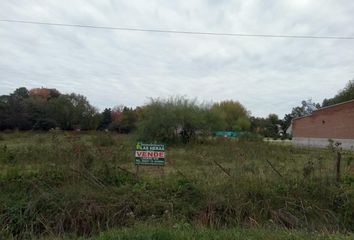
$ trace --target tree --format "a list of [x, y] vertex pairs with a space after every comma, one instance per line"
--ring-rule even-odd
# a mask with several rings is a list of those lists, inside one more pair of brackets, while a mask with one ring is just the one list
[[352, 100], [354, 99], [354, 79], [348, 82], [344, 89], [340, 90], [336, 96], [335, 94], [335, 97], [328, 99], [324, 99], [322, 105], [322, 107], [324, 107], [340, 103]]
[[45, 130], [58, 126], [65, 130], [70, 130], [75, 128], [79, 128], [85, 130], [97, 128], [99, 121], [99, 115], [96, 109], [88, 101], [84, 96], [78, 94], [62, 95], [55, 89], [40, 88], [32, 89], [29, 92], [26, 88], [22, 87], [17, 89], [9, 95], [0, 96], [0, 130], [7, 129], [13, 129], [28, 130], [33, 128]]
[[10, 111], [8, 101], [9, 103], [9, 96], [5, 95], [1, 95], [3, 96], [0, 96], [0, 130], [4, 130], [9, 128], [9, 121], [8, 123], [10, 116]]
[[78, 94], [74, 94], [66, 95], [68, 94], [63, 94], [58, 97], [50, 99], [47, 105], [48, 113], [48, 117], [56, 121], [59, 125], [61, 129], [66, 130], [78, 129], [87, 130], [97, 129], [99, 122], [99, 115], [96, 109], [92, 106], [90, 104], [84, 96]]
[[47, 131], [51, 129], [53, 129], [57, 127], [57, 123], [52, 119], [48, 118], [44, 118], [42, 119], [38, 119], [36, 123], [34, 124], [33, 129], [36, 130], [42, 130]]
[[281, 121], [278, 116], [279, 115], [274, 114], [270, 114], [265, 118], [255, 117], [251, 117], [251, 131], [255, 133], [259, 134], [265, 137], [277, 138], [280, 137], [279, 126], [280, 128]]
[[69, 95], [62, 95], [57, 98], [53, 99], [51, 99], [47, 104], [47, 111], [49, 118], [54, 119], [62, 130], [72, 130], [74, 127], [74, 108], [68, 96]]
[[99, 115], [97, 109], [91, 105], [85, 96], [78, 94], [73, 93], [68, 96], [68, 97], [72, 105], [72, 113], [73, 127], [75, 128], [79, 128], [83, 130], [97, 129], [99, 122]]
[[107, 129], [108, 127], [112, 122], [112, 112], [110, 108], [105, 108], [101, 115], [100, 123], [99, 125], [99, 129], [102, 130]]
[[266, 137], [277, 138], [280, 136], [279, 131], [280, 122], [279, 117], [275, 114], [269, 114], [267, 118], [266, 119], [266, 128], [265, 135]]
[[123, 105], [121, 105], [113, 107], [112, 111], [111, 112], [112, 121], [119, 121], [122, 117], [123, 112], [125, 108]]
[[32, 126], [30, 113], [28, 111], [25, 99], [28, 97], [28, 92], [26, 88], [17, 88], [13, 93], [9, 95], [5, 95], [1, 96], [0, 103], [0, 114], [1, 118], [0, 123], [0, 129], [15, 129], [26, 130], [31, 129]]
[[123, 107], [121, 111], [122, 112], [119, 112], [115, 111], [115, 116], [109, 128], [110, 130], [115, 131], [126, 134], [132, 132], [136, 127], [136, 123], [138, 119], [138, 117], [137, 112], [131, 108], [125, 107]]
[[316, 103], [312, 102], [312, 99], [307, 99], [309, 100], [304, 100], [301, 102], [301, 106], [294, 107], [291, 112], [290, 114], [286, 114], [280, 124], [284, 134], [291, 124], [291, 123], [294, 118], [306, 116], [312, 114], [312, 112], [313, 112], [321, 107], [322, 106], [318, 103]]
[[286, 133], [292, 122], [293, 117], [294, 118], [292, 114], [285, 114], [284, 118], [283, 119], [280, 123], [281, 127], [283, 132]]
[[28, 98], [29, 96], [29, 91], [26, 89], [28, 88], [22, 87], [18, 88], [10, 95], [22, 98]]
[[208, 130], [208, 126], [205, 120], [205, 116], [207, 111], [205, 107], [198, 105], [195, 100], [189, 100], [183, 97], [177, 97], [164, 100], [158, 99], [151, 99], [150, 103], [143, 107], [143, 113], [138, 124], [138, 134], [140, 139], [143, 140], [167, 142], [180, 141], [186, 143], [196, 136], [197, 131], [201, 133]]
[[259, 134], [263, 136], [265, 136], [266, 129], [268, 124], [266, 119], [261, 117], [250, 117], [250, 130], [254, 133]]
[[232, 101], [233, 100], [229, 101], [224, 101], [219, 103], [215, 103], [211, 108], [211, 112], [213, 112], [220, 120], [221, 124], [220, 129], [215, 129], [218, 130], [225, 130], [229, 131], [234, 130], [234, 131], [239, 130], [246, 130], [250, 128], [249, 114], [243, 105], [238, 102]]

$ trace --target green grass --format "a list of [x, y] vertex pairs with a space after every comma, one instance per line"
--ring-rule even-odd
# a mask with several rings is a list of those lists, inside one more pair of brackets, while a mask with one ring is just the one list
[[[353, 152], [343, 152], [342, 175], [340, 183], [335, 181], [334, 170], [335, 153], [327, 149], [298, 148], [293, 146], [261, 142], [208, 139], [199, 140], [187, 145], [169, 145], [167, 149], [167, 163], [163, 173], [152, 168], [140, 168], [139, 177], [135, 175], [134, 157], [135, 137], [108, 133], [84, 132], [52, 132], [48, 133], [32, 132], [1, 133], [0, 144], [0, 238], [27, 238], [53, 236], [95, 236], [109, 229], [126, 229], [105, 233], [100, 238], [128, 233], [127, 239], [140, 239], [133, 234], [148, 234], [152, 240], [154, 231], [174, 234], [171, 239], [184, 235], [190, 239], [200, 239], [215, 234], [215, 239], [222, 239], [239, 234], [250, 234], [256, 237], [263, 232], [281, 239], [300, 239], [302, 231], [335, 232], [354, 232], [354, 201]], [[153, 226], [174, 226], [181, 222], [187, 223], [192, 228], [184, 229], [169, 227], [154, 228]], [[136, 233], [134, 228], [137, 223], [149, 223], [153, 228], [139, 228]], [[280, 230], [274, 233], [263, 228], [297, 229], [301, 232]], [[307, 234], [310, 239], [335, 239], [312, 235]], [[294, 238], [286, 235], [294, 233]], [[195, 233], [194, 228], [202, 229]]]
[[100, 234], [100, 236], [92, 239], [101, 240], [175, 240], [181, 239], [188, 240], [308, 240], [346, 240], [353, 239], [353, 235], [328, 234], [320, 233], [306, 233], [297, 231], [281, 230], [269, 230], [256, 228], [250, 229], [245, 228], [227, 229], [218, 230], [202, 228], [203, 229], [193, 229], [189, 228], [185, 229], [173, 228], [166, 228], [162, 227], [158, 228], [148, 228], [131, 229], [124, 229], [115, 231], [111, 231]]

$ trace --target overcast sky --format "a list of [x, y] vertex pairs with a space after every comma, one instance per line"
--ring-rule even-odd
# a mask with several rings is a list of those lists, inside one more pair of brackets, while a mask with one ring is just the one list
[[[137, 106], [146, 103], [149, 97], [167, 97], [175, 95], [182, 95], [202, 101], [239, 100], [254, 116], [264, 116], [275, 112], [281, 117], [304, 99], [311, 99], [316, 102], [322, 102], [323, 98], [333, 97], [354, 75], [354, 40], [296, 39], [282, 39], [194, 35], [117, 31], [97, 29], [47, 26], [0, 22], [0, 94], [6, 94], [23, 85], [28, 88], [41, 87], [56, 88], [63, 93], [75, 92], [87, 96], [91, 103], [100, 109], [117, 105]], [[132, 0], [121, 1], [117, 0], [36, 0], [0, 0], [0, 19], [6, 19], [75, 24], [154, 29], [260, 34], [354, 36], [354, 0], [252, 0], [237, 1], [217, 0], [180, 1]]]

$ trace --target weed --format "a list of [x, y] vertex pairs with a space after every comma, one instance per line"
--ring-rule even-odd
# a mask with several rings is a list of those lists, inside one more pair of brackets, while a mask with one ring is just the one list
[[116, 143], [115, 142], [112, 136], [108, 133], [101, 133], [103, 134], [98, 134], [94, 135], [92, 141], [94, 145], [98, 146], [107, 147], [112, 146]]
[[[146, 223], [178, 225], [182, 222], [192, 228], [196, 226], [218, 229], [241, 227], [275, 227], [292, 228], [313, 231], [354, 231], [354, 213], [353, 178], [350, 171], [354, 154], [350, 152], [343, 153], [344, 164], [340, 167], [347, 170], [343, 172], [342, 181], [336, 182], [333, 172], [333, 158], [335, 153], [328, 149], [312, 149], [267, 143], [260, 141], [240, 140], [220, 141], [213, 139], [206, 140], [201, 143], [197, 141], [187, 145], [170, 145], [167, 150], [167, 163], [164, 169], [164, 177], [143, 170], [137, 177], [133, 166], [135, 137], [104, 133], [74, 133], [58, 132], [45, 134], [16, 132], [7, 134], [0, 147], [0, 237], [20, 239], [48, 236], [92, 236], [108, 229], [130, 227], [138, 222]], [[147, 231], [147, 239], [174, 239], [182, 231], [193, 239], [194, 235], [188, 230], [178, 228], [176, 233], [159, 229], [155, 232]], [[227, 236], [238, 236], [231, 233], [222, 233], [220, 239], [228, 239]], [[126, 237], [133, 236], [146, 236], [141, 234], [127, 233]], [[207, 240], [208, 233], [203, 234], [196, 237]]]

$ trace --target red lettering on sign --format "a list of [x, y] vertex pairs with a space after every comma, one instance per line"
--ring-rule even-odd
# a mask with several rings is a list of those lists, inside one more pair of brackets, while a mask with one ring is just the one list
[[150, 152], [142, 151], [136, 151], [135, 154], [136, 157], [140, 157], [153, 158], [163, 158], [165, 157], [165, 153], [163, 152], [158, 152], [148, 151]]

